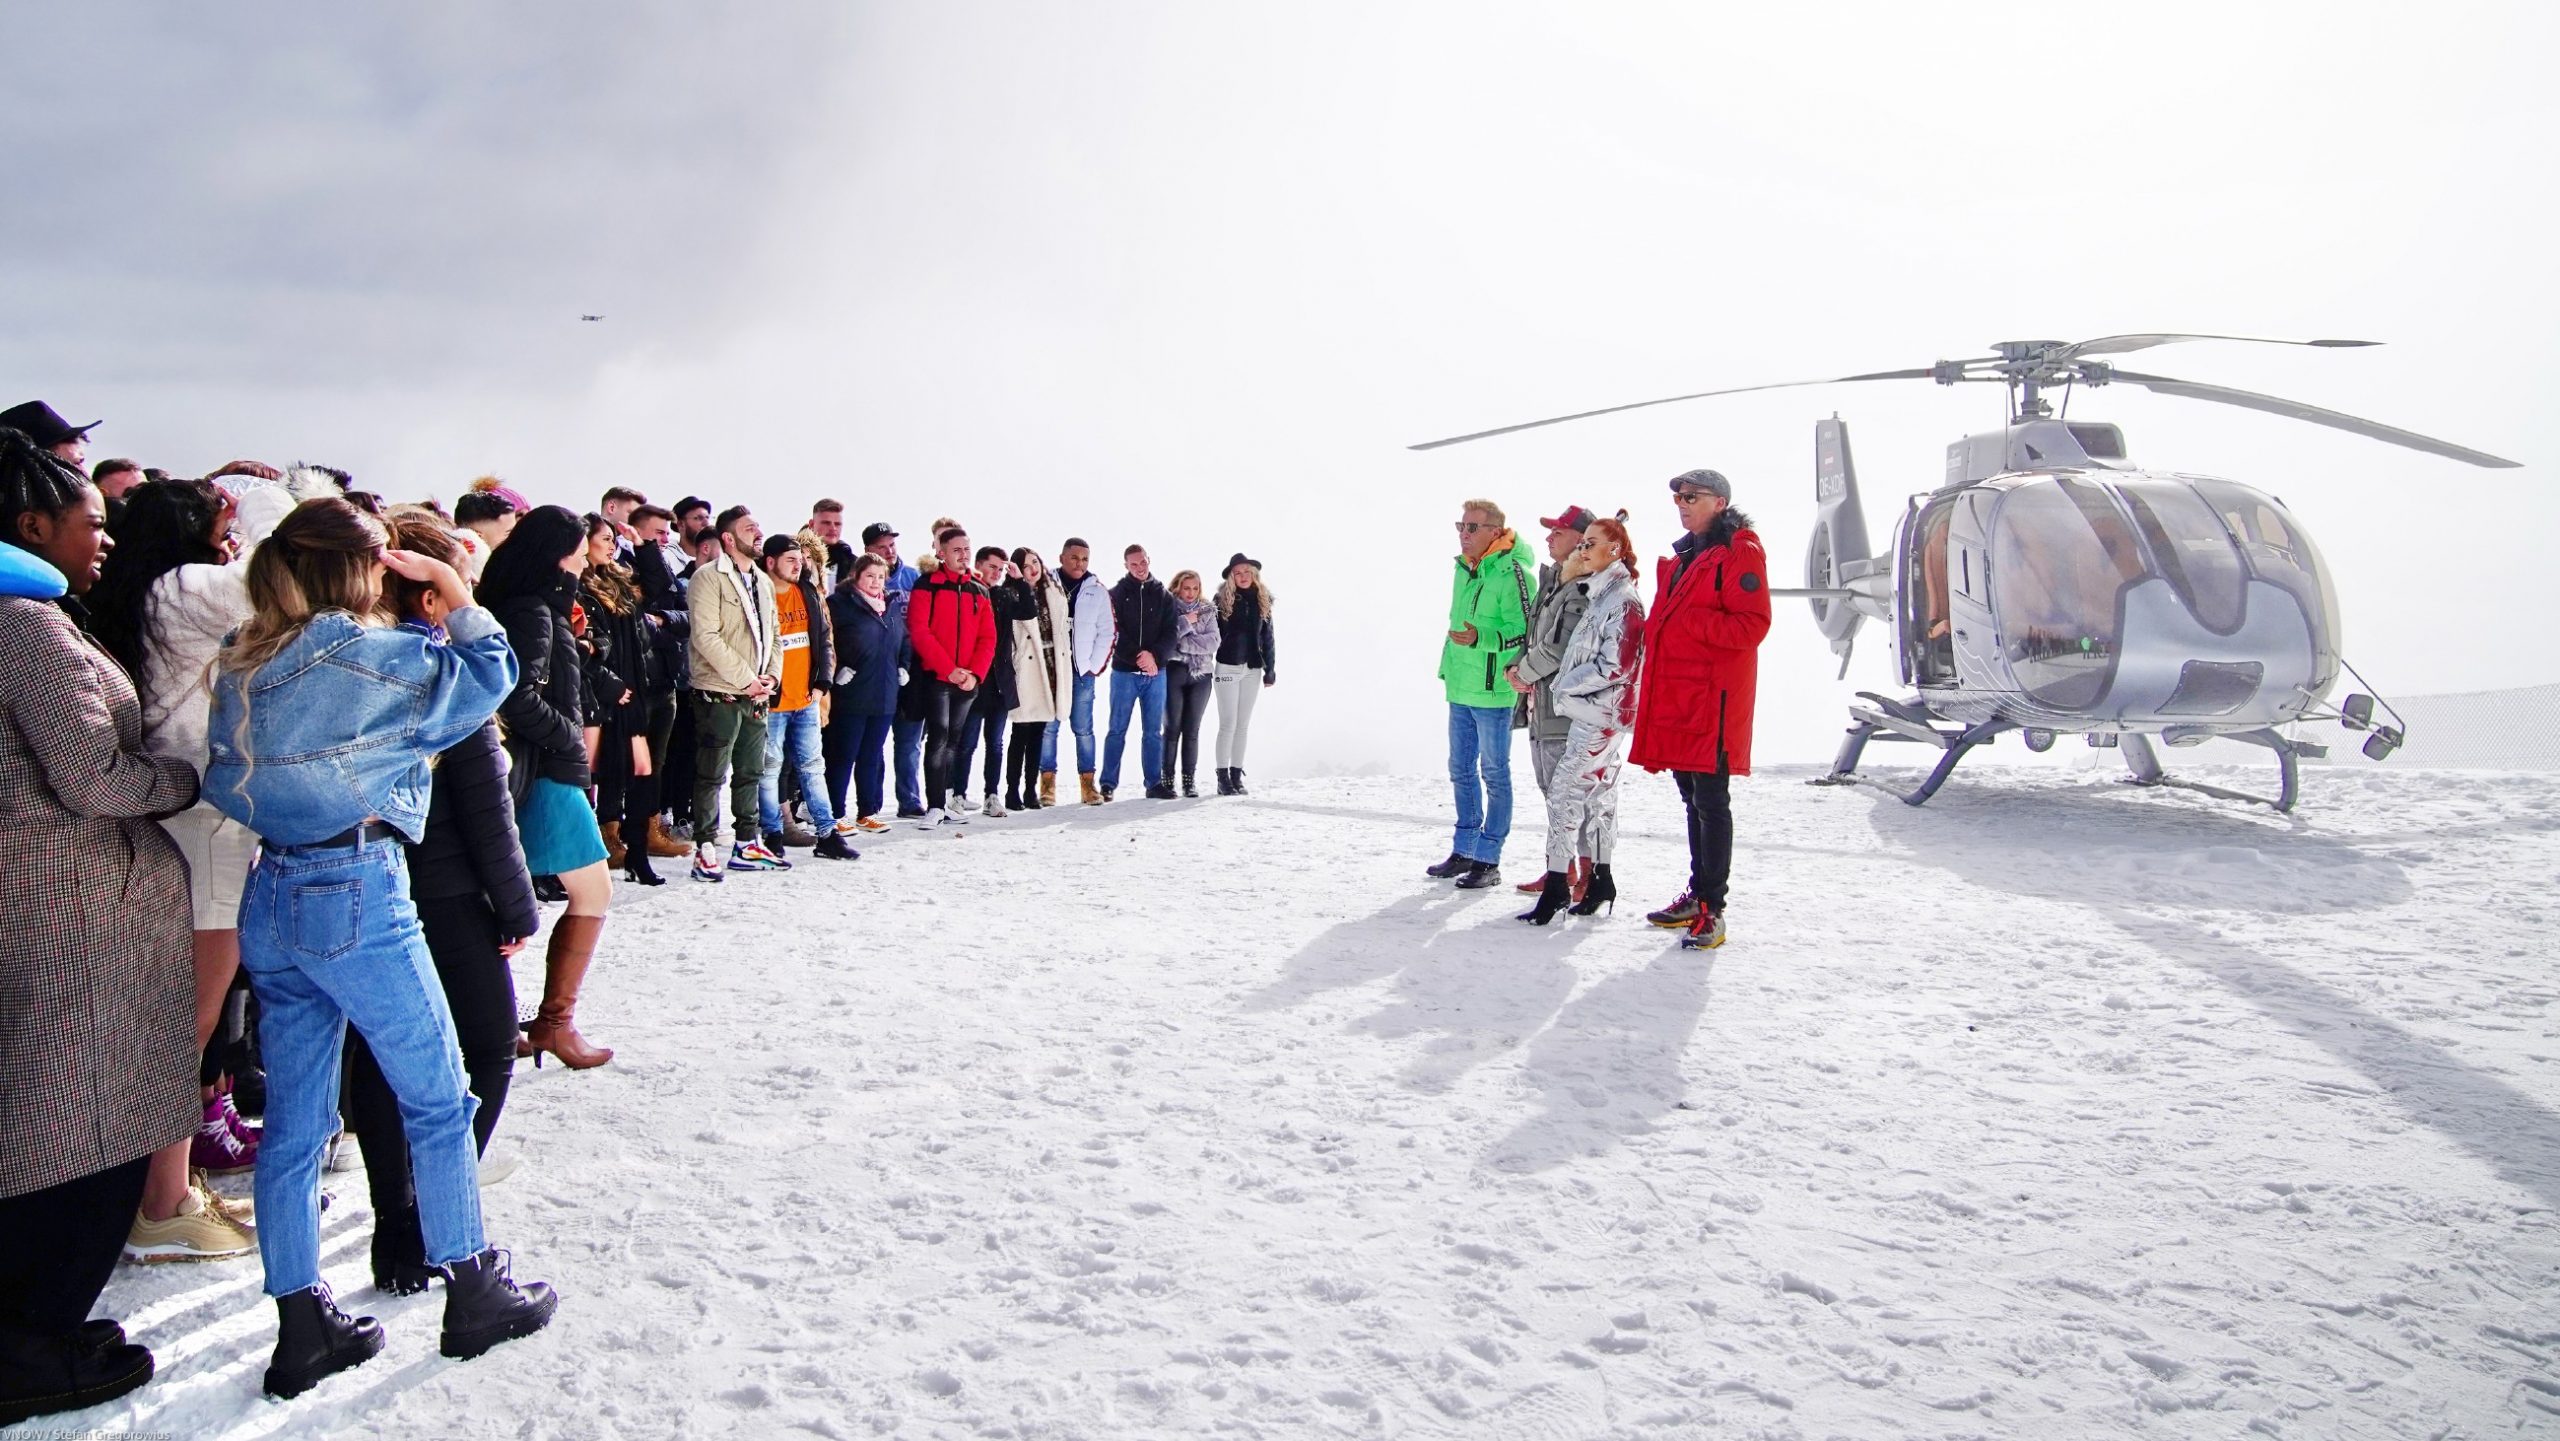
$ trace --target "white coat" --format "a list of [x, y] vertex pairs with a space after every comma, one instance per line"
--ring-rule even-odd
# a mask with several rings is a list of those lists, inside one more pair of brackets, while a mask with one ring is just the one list
[[1017, 704], [1008, 717], [1013, 724], [1043, 723], [1064, 718], [1071, 706], [1075, 673], [1073, 637], [1067, 624], [1067, 597], [1055, 574], [1050, 572], [1033, 592], [1051, 620], [1051, 640], [1044, 644], [1039, 616], [1013, 621], [1013, 659]]

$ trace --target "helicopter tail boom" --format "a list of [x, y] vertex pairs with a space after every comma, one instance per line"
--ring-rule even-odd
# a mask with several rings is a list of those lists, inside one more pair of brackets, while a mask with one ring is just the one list
[[1805, 588], [1815, 619], [1845, 671], [1861, 621], [1870, 616], [1883, 620], [1889, 613], [1889, 584], [1881, 596], [1872, 587], [1853, 583], [1870, 576], [1889, 581], [1890, 559], [1873, 559], [1845, 426], [1836, 416], [1816, 423], [1816, 518], [1808, 544]]

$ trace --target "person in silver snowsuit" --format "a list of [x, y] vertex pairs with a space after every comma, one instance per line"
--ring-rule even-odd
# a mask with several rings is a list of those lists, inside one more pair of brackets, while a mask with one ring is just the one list
[[[1546, 879], [1536, 907], [1519, 918], [1543, 926], [1571, 899], [1573, 914], [1590, 915], [1616, 898], [1611, 862], [1617, 825], [1617, 786], [1625, 736], [1633, 721], [1645, 615], [1635, 582], [1635, 558], [1622, 521], [1597, 519], [1587, 528], [1584, 541], [1563, 564], [1562, 584], [1582, 591], [1586, 606], [1569, 639], [1551, 685], [1557, 712], [1571, 724], [1547, 791]], [[1578, 901], [1571, 896], [1567, 873], [1581, 853], [1593, 858], [1592, 874]]]

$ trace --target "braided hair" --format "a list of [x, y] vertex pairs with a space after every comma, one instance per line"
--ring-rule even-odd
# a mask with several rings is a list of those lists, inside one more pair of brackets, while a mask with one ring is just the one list
[[34, 514], [52, 518], [85, 501], [90, 482], [78, 469], [54, 456], [22, 431], [0, 426], [0, 540], [31, 550], [23, 531], [23, 519]]

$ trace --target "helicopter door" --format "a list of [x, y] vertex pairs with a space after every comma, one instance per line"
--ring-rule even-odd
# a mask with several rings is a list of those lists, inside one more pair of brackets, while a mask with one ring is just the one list
[[1951, 686], [1957, 683], [1952, 634], [1955, 596], [1960, 589], [1969, 593], [1981, 584], [1968, 557], [1959, 557], [1950, 537], [1957, 496], [1949, 495], [1916, 504], [1906, 521], [1902, 549], [1905, 558], [1899, 621], [1907, 679], [1920, 686]]

